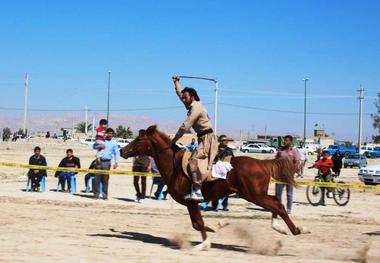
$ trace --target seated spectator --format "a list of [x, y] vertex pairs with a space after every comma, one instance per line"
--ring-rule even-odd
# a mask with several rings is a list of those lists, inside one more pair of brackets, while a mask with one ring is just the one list
[[[93, 173], [87, 173], [84, 178], [85, 182], [85, 186], [86, 188], [91, 177], [95, 177], [95, 174]], [[97, 160], [93, 160], [88, 169], [96, 169], [97, 165]], [[91, 188], [93, 192], [94, 186], [94, 180], [93, 179], [92, 184]]]
[[[74, 156], [73, 154], [73, 150], [71, 149], [67, 149], [66, 152], [66, 157], [63, 158], [58, 166], [60, 167], [73, 168], [80, 168], [80, 160], [79, 158]], [[71, 176], [75, 176], [76, 172], [72, 172], [56, 171], [55, 176], [59, 178], [59, 183], [61, 186], [62, 191], [68, 191], [70, 190], [71, 186]], [[65, 190], [65, 184], [66, 180], [68, 186], [67, 190]]]
[[[47, 176], [46, 170], [44, 170], [30, 169], [28, 173], [28, 177], [31, 181], [31, 191], [35, 192], [39, 192], [40, 190], [40, 183], [42, 179], [43, 176]], [[37, 146], [34, 149], [34, 155], [31, 156], [29, 160], [29, 165], [47, 166], [46, 158], [45, 157], [41, 155], [41, 148]]]

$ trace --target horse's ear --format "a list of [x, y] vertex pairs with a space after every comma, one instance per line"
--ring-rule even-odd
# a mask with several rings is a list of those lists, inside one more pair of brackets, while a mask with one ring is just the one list
[[153, 134], [157, 131], [157, 126], [155, 125], [151, 125], [153, 126], [148, 127], [146, 131], [147, 135], [149, 136]]

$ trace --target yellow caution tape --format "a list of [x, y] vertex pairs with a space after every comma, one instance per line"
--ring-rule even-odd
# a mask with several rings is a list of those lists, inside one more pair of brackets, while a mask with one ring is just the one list
[[112, 170], [99, 170], [95, 169], [75, 168], [58, 167], [52, 166], [42, 166], [34, 165], [20, 164], [14, 163], [0, 162], [0, 166], [6, 167], [23, 168], [37, 170], [50, 170], [55, 171], [70, 172], [83, 173], [104, 174], [115, 174], [120, 175], [141, 176], [146, 176], [159, 177], [160, 175], [156, 173], [134, 172], [130, 171]]
[[[359, 183], [352, 183], [322, 182], [316, 181], [300, 180], [296, 180], [297, 185], [314, 186], [322, 187], [335, 188], [347, 188], [356, 189], [369, 190], [373, 190], [380, 191], [380, 185], [367, 185]], [[273, 179], [271, 180], [273, 183], [284, 184], [286, 184], [285, 183], [277, 181]]]
[[[50, 166], [43, 166], [23, 164], [12, 163], [4, 162], [0, 162], [0, 166], [6, 167], [23, 168], [28, 169], [43, 170], [47, 170], [69, 172], [83, 173], [104, 174], [122, 175], [137, 176], [146, 176], [157, 177], [161, 176], [157, 173], [137, 172], [130, 171], [112, 170], [102, 170], [79, 168], [70, 168]], [[367, 190], [371, 190], [380, 191], [380, 185], [366, 185], [358, 183], [346, 183], [326, 182], [322, 182], [303, 180], [295, 180], [298, 185], [314, 186], [334, 188], [346, 188]], [[285, 183], [272, 179], [271, 181], [272, 183], [285, 184]]]

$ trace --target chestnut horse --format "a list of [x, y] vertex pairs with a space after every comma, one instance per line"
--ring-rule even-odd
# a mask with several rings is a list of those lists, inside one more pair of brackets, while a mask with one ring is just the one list
[[[291, 160], [284, 159], [260, 160], [243, 156], [232, 158], [231, 163], [233, 168], [229, 173], [226, 180], [219, 179], [215, 181], [202, 183], [202, 192], [206, 201], [217, 200], [222, 197], [233, 193], [237, 193], [241, 197], [272, 212], [273, 217], [279, 216], [284, 220], [291, 232], [295, 235], [308, 232], [303, 227], [296, 227], [288, 215], [284, 207], [276, 197], [268, 195], [268, 187], [272, 177], [287, 184], [294, 186], [295, 184], [294, 178], [295, 166]], [[184, 196], [191, 191], [191, 182], [188, 176], [183, 173], [181, 164], [184, 151], [175, 152], [172, 148], [170, 138], [165, 134], [157, 130], [156, 126], [151, 126], [146, 130], [146, 134], [138, 137], [121, 150], [121, 156], [127, 158], [142, 155], [150, 155], [155, 161], [159, 172], [168, 188], [168, 191], [174, 200], [181, 204], [186, 206], [189, 212], [193, 228], [201, 232], [203, 242], [195, 247], [204, 251], [210, 247], [206, 232], [215, 232], [224, 225], [219, 224], [216, 228], [205, 226], [198, 203], [184, 200]], [[272, 219], [272, 227], [281, 233], [286, 234], [286, 230]]]

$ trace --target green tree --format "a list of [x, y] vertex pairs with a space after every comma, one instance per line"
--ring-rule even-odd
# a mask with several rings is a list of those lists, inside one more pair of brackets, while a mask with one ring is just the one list
[[7, 141], [11, 138], [12, 134], [11, 129], [7, 127], [3, 129], [3, 141]]
[[[80, 122], [75, 128], [78, 132], [85, 133], [85, 131], [86, 123], [84, 122]], [[92, 124], [88, 124], [87, 127], [87, 131], [90, 131], [92, 128]]]
[[122, 138], [125, 139], [129, 137], [132, 137], [133, 136], [133, 132], [131, 131], [130, 127], [127, 127], [127, 128], [121, 125], [120, 125], [116, 128], [115, 133], [116, 137]]
[[377, 99], [376, 99], [374, 104], [375, 104], [377, 111], [376, 113], [372, 114], [371, 115], [371, 116], [373, 120], [373, 127], [379, 134], [372, 136], [373, 141], [376, 143], [380, 143], [380, 107], [380, 93], [377, 94]]

